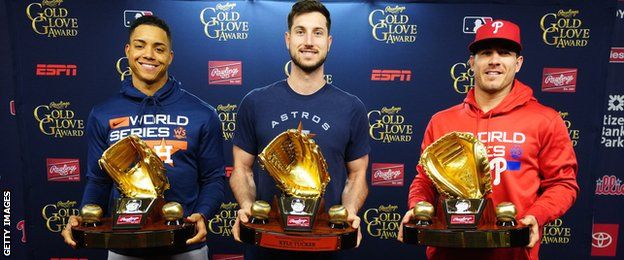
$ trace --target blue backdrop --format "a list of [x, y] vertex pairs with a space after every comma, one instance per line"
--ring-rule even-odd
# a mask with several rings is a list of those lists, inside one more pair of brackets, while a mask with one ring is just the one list
[[[624, 1], [512, 1], [384, 2], [334, 1], [326, 3], [332, 15], [333, 44], [325, 66], [326, 80], [360, 97], [369, 111], [371, 145], [369, 176], [370, 194], [362, 210], [364, 240], [360, 248], [351, 252], [352, 256], [366, 259], [411, 257], [424, 259], [424, 248], [400, 244], [395, 240], [401, 215], [406, 211], [407, 189], [414, 176], [424, 129], [432, 113], [461, 102], [472, 81], [472, 72], [467, 69], [468, 45], [474, 37], [474, 27], [482, 21], [501, 18], [516, 22], [522, 29], [525, 63], [517, 78], [532, 86], [538, 100], [558, 110], [568, 126], [580, 166], [578, 178], [581, 192], [575, 205], [566, 215], [545, 227], [541, 255], [545, 259], [563, 257], [572, 259], [605, 256], [624, 257], [624, 252], [616, 246], [624, 240], [617, 234], [623, 221], [619, 214], [624, 208], [621, 162], [624, 150]], [[187, 89], [218, 109], [224, 132], [226, 160], [231, 167], [231, 135], [234, 130], [237, 104], [248, 91], [287, 77], [289, 57], [284, 42], [286, 19], [292, 3], [276, 1], [231, 2], [195, 1], [138, 1], [9, 0], [0, 2], [0, 56], [1, 139], [4, 146], [0, 184], [3, 194], [4, 255], [16, 259], [48, 259], [67, 258], [104, 259], [103, 250], [73, 250], [64, 244], [59, 233], [70, 215], [77, 214], [85, 180], [86, 162], [85, 122], [91, 107], [119, 90], [120, 79], [129, 75], [123, 49], [128, 37], [127, 25], [139, 15], [154, 14], [166, 20], [171, 27], [175, 57], [170, 71]], [[216, 259], [241, 256], [243, 246], [232, 241], [230, 230], [238, 208], [230, 190], [220, 212], [209, 221], [209, 253]]]

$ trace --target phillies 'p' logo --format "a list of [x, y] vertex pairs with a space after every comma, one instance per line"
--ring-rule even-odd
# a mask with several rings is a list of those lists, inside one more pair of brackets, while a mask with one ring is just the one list
[[499, 28], [503, 27], [503, 22], [499, 21], [495, 21], [497, 22], [493, 22], [491, 26], [495, 28], [493, 32], [495, 34], [497, 33]]

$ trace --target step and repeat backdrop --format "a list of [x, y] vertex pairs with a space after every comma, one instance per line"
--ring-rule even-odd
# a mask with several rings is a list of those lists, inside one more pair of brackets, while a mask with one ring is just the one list
[[[400, 244], [396, 239], [400, 219], [407, 209], [407, 190], [414, 175], [424, 129], [429, 119], [435, 112], [461, 102], [475, 80], [469, 67], [467, 45], [472, 41], [476, 27], [491, 19], [501, 18], [516, 22], [522, 28], [524, 65], [517, 77], [532, 87], [539, 101], [558, 110], [566, 124], [579, 161], [578, 179], [581, 190], [576, 203], [566, 215], [544, 227], [541, 254], [544, 259], [563, 258], [624, 257], [624, 234], [619, 234], [624, 221], [624, 191], [622, 163], [624, 150], [624, 1], [502, 1], [469, 3], [458, 1], [436, 3], [335, 1], [325, 3], [331, 12], [333, 43], [325, 68], [327, 81], [359, 97], [367, 106], [372, 149], [367, 179], [370, 189], [369, 197], [360, 212], [364, 237], [360, 248], [346, 253], [352, 258], [375, 259], [425, 258], [424, 248]], [[287, 77], [290, 65], [284, 39], [291, 2], [273, 1], [92, 1], [66, 0], [10, 0], [0, 2], [0, 75], [2, 166], [0, 177], [2, 200], [3, 255], [12, 259], [106, 259], [105, 250], [74, 250], [63, 243], [59, 233], [70, 216], [78, 214], [80, 201], [86, 179], [86, 121], [91, 108], [119, 91], [121, 80], [130, 76], [124, 46], [128, 38], [128, 26], [136, 17], [153, 14], [165, 19], [171, 27], [175, 56], [170, 71], [187, 89], [216, 108], [222, 124], [228, 173], [232, 164], [231, 145], [239, 103], [246, 92]], [[233, 242], [231, 232], [238, 206], [229, 189], [218, 213], [208, 220], [210, 254], [213, 259], [242, 259], [243, 245]]]

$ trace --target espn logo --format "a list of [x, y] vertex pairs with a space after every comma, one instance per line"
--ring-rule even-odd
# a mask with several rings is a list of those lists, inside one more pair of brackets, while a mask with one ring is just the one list
[[624, 63], [624, 47], [613, 47], [611, 48], [610, 57], [610, 63]]
[[412, 73], [411, 70], [384, 70], [374, 69], [372, 70], [371, 79], [373, 81], [411, 81], [411, 77]]
[[62, 75], [69, 76], [76, 76], [77, 72], [77, 66], [73, 64], [37, 64], [36, 69], [36, 75], [39, 76], [58, 76]]

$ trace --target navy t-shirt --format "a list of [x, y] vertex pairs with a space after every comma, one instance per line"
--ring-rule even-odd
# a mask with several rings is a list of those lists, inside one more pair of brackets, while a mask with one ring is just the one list
[[[369, 153], [370, 149], [368, 134], [368, 123], [365, 106], [357, 97], [339, 89], [331, 84], [327, 84], [311, 95], [301, 95], [293, 91], [289, 86], [286, 80], [282, 80], [265, 87], [256, 89], [247, 94], [240, 104], [237, 115], [237, 125], [233, 140], [234, 145], [253, 155], [257, 155], [279, 134], [289, 129], [296, 129], [301, 121], [304, 130], [317, 135], [313, 138], [319, 146], [328, 165], [328, 169], [331, 179], [324, 195], [326, 209], [341, 202], [341, 197], [347, 177], [346, 163], [359, 158]], [[256, 199], [271, 202], [274, 195], [281, 194], [272, 177], [259, 167], [255, 167], [255, 179], [257, 194]]]

